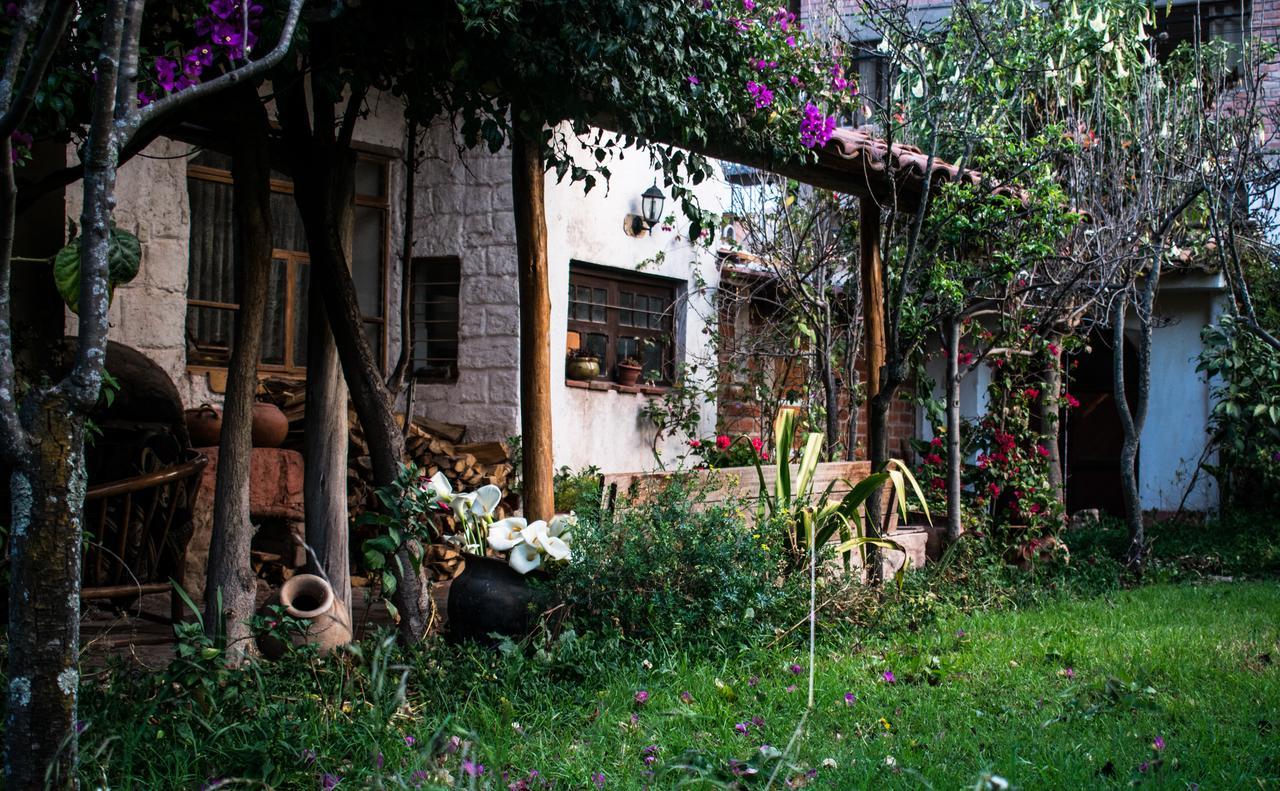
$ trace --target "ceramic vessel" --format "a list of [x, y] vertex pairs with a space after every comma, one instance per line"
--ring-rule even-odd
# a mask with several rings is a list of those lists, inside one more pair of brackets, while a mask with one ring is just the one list
[[624, 386], [635, 386], [637, 383], [643, 371], [643, 367], [624, 364], [617, 365], [617, 384]]
[[464, 553], [465, 568], [450, 584], [447, 604], [449, 635], [455, 639], [471, 639], [486, 643], [492, 643], [491, 633], [518, 638], [528, 634], [536, 622], [536, 614], [546, 595], [529, 584], [529, 578], [546, 578], [537, 571], [522, 575], [510, 568], [506, 560]]
[[197, 408], [185, 410], [185, 420], [190, 440], [193, 447], [208, 447], [218, 445], [222, 421], [222, 414], [220, 410], [206, 403]]
[[600, 375], [600, 363], [597, 357], [571, 357], [566, 360], [566, 375], [569, 379], [583, 381], [594, 379]]
[[[264, 605], [262, 614], [269, 615], [272, 604], [281, 606], [289, 616], [309, 622], [306, 631], [294, 638], [294, 645], [311, 644], [316, 646], [322, 655], [350, 642], [352, 638], [352, 621], [345, 605], [335, 594], [328, 582], [319, 576], [308, 574], [301, 574], [291, 577]], [[265, 636], [258, 639], [258, 646], [263, 655], [271, 659], [279, 658], [285, 652], [286, 646], [282, 641], [273, 637]]]
[[289, 429], [289, 422], [283, 412], [273, 404], [268, 402], [256, 402], [253, 407], [252, 418], [252, 443], [254, 447], [274, 448], [280, 446], [287, 436]]

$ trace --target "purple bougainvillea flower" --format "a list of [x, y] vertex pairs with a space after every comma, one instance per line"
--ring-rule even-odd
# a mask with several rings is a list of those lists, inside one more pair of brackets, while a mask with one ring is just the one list
[[695, 74], [691, 74], [686, 77], [686, 81], [691, 85], [697, 85], [701, 82], [699, 78]]
[[235, 0], [213, 0], [209, 5], [210, 12], [215, 16], [221, 19], [226, 20], [232, 17], [239, 9], [239, 3]]
[[834, 116], [827, 116], [815, 105], [811, 102], [806, 102], [800, 126], [800, 136], [802, 145], [808, 148], [816, 148], [823, 145], [830, 139], [836, 128], [836, 120]]
[[331, 791], [337, 787], [343, 779], [339, 776], [327, 772], [320, 775], [319, 781], [319, 785], [322, 791]]
[[239, 47], [243, 43], [244, 38], [240, 27], [224, 21], [219, 21], [214, 23], [211, 36], [214, 43], [224, 47]]
[[208, 45], [199, 45], [192, 50], [187, 57], [193, 59], [201, 65], [206, 66], [212, 65], [214, 58], [214, 51], [212, 47]]
[[855, 694], [851, 692], [846, 692], [843, 699], [846, 706], [852, 706], [857, 703], [857, 698]]
[[1154, 739], [1152, 745], [1153, 749], [1157, 751], [1161, 751], [1165, 749], [1165, 742], [1162, 736], [1157, 735]]
[[642, 706], [648, 703], [649, 697], [649, 693], [645, 690], [640, 690], [635, 693], [634, 698], [635, 705]]
[[793, 48], [797, 47], [797, 43], [796, 39], [794, 35], [788, 36], [785, 40], [786, 46]]
[[603, 789], [605, 786], [606, 779], [604, 774], [600, 772], [592, 773], [591, 779], [594, 786], [598, 789]]
[[179, 64], [176, 60], [165, 57], [160, 57], [155, 60], [154, 67], [157, 77], [157, 82], [167, 91], [172, 92], [175, 88], [177, 84], [179, 68]]
[[746, 10], [751, 11], [756, 8], [756, 4], [755, 0], [743, 0], [743, 5]]
[[883, 679], [886, 683], [892, 684], [896, 683], [896, 677], [894, 673], [890, 670], [885, 670], [882, 675]]
[[774, 94], [765, 84], [749, 80], [746, 84], [747, 92], [754, 99], [754, 108], [761, 109], [770, 106], [774, 98]]
[[462, 769], [464, 773], [471, 777], [478, 777], [484, 774], [486, 770], [483, 765], [465, 758], [462, 762]]

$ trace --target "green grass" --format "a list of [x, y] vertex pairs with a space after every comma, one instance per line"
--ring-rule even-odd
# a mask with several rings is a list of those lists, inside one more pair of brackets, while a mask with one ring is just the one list
[[[792, 635], [779, 644], [709, 657], [695, 646], [650, 644], [646, 652], [587, 638], [552, 643], [542, 651], [488, 652], [436, 646], [414, 654], [402, 671], [374, 659], [324, 662], [302, 659], [278, 668], [220, 674], [201, 687], [174, 692], [169, 676], [113, 681], [85, 694], [85, 777], [118, 788], [193, 788], [217, 776], [247, 778], [279, 788], [316, 788], [322, 771], [342, 776], [340, 787], [413, 787], [439, 766], [432, 747], [454, 732], [470, 743], [462, 749], [487, 769], [475, 782], [459, 771], [460, 752], [440, 759], [459, 784], [502, 788], [535, 770], [556, 789], [592, 788], [591, 775], [603, 772], [606, 788], [671, 788], [684, 775], [672, 765], [691, 762], [709, 772], [758, 755], [762, 743], [784, 748], [805, 710], [807, 676], [788, 667], [809, 662]], [[1280, 780], [1280, 585], [1268, 581], [1195, 586], [1149, 586], [1102, 598], [952, 619], [908, 636], [874, 640], [855, 630], [823, 627], [816, 667], [816, 705], [781, 781], [815, 768], [814, 788], [969, 788], [987, 771], [1024, 788], [1279, 788]], [[395, 683], [406, 670], [408, 699], [397, 706]], [[764, 775], [742, 779], [749, 787], [765, 787]], [[652, 767], [643, 760], [648, 746], [658, 745]], [[643, 706], [634, 701], [640, 689], [650, 696]], [[1166, 745], [1159, 753], [1151, 746], [1158, 735]]]

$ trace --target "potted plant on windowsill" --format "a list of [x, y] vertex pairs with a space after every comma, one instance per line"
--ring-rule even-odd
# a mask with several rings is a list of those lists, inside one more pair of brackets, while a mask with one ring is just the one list
[[643, 371], [643, 367], [639, 360], [633, 357], [624, 357], [617, 363], [616, 382], [620, 385], [630, 387], [636, 386]]
[[571, 350], [568, 355], [566, 362], [566, 377], [572, 380], [581, 381], [588, 381], [599, 377], [601, 372], [600, 360], [598, 356], [589, 349], [584, 347]]

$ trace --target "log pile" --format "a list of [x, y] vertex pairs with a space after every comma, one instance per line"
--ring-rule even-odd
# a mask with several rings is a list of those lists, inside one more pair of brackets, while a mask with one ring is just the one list
[[[429, 476], [442, 471], [456, 491], [470, 491], [488, 484], [496, 485], [506, 494], [513, 469], [510, 450], [505, 442], [483, 442], [463, 443], [467, 427], [414, 416], [406, 435], [406, 460], [413, 462]], [[364, 511], [375, 506], [372, 466], [367, 442], [355, 412], [352, 408], [349, 413], [348, 480], [348, 505], [353, 519]], [[305, 383], [293, 380], [268, 379], [262, 383], [261, 394], [279, 407], [290, 421], [290, 432], [285, 445], [302, 451], [304, 443], [306, 406]], [[403, 426], [405, 416], [397, 415], [398, 420]]]

